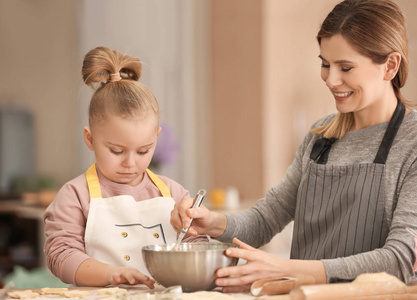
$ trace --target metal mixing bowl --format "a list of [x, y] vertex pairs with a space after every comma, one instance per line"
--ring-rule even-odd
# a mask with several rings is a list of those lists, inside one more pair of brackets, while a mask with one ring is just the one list
[[214, 282], [217, 277], [215, 273], [219, 268], [236, 265], [239, 259], [228, 257], [224, 253], [227, 248], [239, 246], [229, 243], [207, 242], [209, 243], [180, 243], [176, 251], [171, 251], [175, 244], [155, 245], [150, 245], [142, 247], [142, 254], [144, 262], [151, 276], [159, 283], [165, 287], [177, 285], [181, 285], [184, 292], [192, 292], [202, 290], [210, 290], [216, 287]]

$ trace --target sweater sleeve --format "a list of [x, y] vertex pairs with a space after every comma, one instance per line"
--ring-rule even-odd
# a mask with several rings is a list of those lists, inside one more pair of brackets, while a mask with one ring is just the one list
[[75, 284], [75, 273], [81, 263], [89, 257], [85, 254], [84, 240], [84, 236], [87, 212], [84, 212], [81, 200], [82, 197], [88, 197], [87, 186], [85, 190], [86, 195], [75, 188], [73, 184], [67, 183], [60, 190], [57, 195], [55, 200], [51, 203], [44, 213], [44, 217], [46, 240], [44, 250], [47, 260], [47, 264], [52, 273], [66, 283]]

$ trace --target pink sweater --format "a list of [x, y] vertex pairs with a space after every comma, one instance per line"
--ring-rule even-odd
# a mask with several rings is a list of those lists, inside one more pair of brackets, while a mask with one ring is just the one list
[[[66, 283], [75, 284], [75, 274], [81, 263], [89, 257], [85, 252], [84, 235], [90, 204], [90, 198], [85, 174], [83, 174], [66, 183], [59, 191], [55, 199], [45, 211], [44, 216], [46, 240], [44, 249], [47, 259], [47, 264], [52, 273]], [[145, 171], [144, 180], [138, 185], [133, 187], [128, 185], [115, 183], [104, 177], [97, 168], [98, 177], [100, 182], [102, 197], [105, 198], [121, 195], [132, 195], [136, 201], [141, 201], [161, 196], [159, 189], [153, 183]], [[179, 202], [184, 196], [189, 196], [189, 192], [176, 182], [164, 176], [158, 176], [169, 188], [172, 196], [175, 202]], [[193, 238], [189, 237], [183, 241], [207, 241], [207, 237], [201, 237]]]

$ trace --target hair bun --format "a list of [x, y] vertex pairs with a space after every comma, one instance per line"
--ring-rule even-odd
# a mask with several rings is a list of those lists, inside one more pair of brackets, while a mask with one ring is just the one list
[[[117, 50], [112, 50], [106, 47], [96, 47], [88, 52], [85, 56], [82, 69], [82, 76], [85, 83], [86, 84], [94, 89], [96, 83], [104, 83], [110, 81], [119, 81], [120, 79], [115, 75], [120, 74], [121, 78], [122, 79], [138, 81], [141, 74], [141, 62], [138, 58], [127, 55], [120, 54]], [[111, 80], [111, 76], [113, 76], [113, 80]]]

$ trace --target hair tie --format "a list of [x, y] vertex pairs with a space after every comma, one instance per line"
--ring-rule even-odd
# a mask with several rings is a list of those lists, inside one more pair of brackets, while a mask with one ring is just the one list
[[120, 76], [120, 72], [115, 72], [117, 73], [110, 74], [109, 82], [110, 81], [115, 82], [118, 81], [119, 81], [123, 78]]

